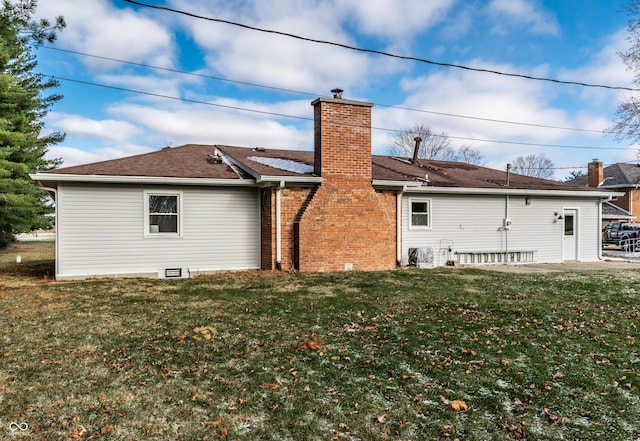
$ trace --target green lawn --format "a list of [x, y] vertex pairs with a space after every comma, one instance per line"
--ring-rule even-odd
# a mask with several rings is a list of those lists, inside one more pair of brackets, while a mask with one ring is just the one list
[[[269, 440], [438, 440], [479, 440], [514, 439], [545, 440], [628, 440], [640, 438], [640, 408], [637, 387], [640, 383], [639, 276], [636, 272], [521, 275], [456, 269], [326, 274], [226, 274], [184, 281], [132, 280], [97, 280], [81, 282], [53, 282], [35, 271], [44, 267], [37, 261], [31, 271], [16, 272], [14, 263], [0, 264], [0, 438], [33, 439], [212, 440], [216, 439]], [[28, 423], [27, 431], [11, 431], [10, 423]]]

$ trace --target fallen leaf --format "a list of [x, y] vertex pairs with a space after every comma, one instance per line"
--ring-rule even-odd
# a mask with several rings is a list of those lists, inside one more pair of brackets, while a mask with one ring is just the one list
[[455, 411], [467, 411], [468, 407], [466, 403], [462, 401], [458, 400], [454, 400], [450, 402], [449, 407], [451, 409]]
[[386, 415], [381, 415], [377, 417], [377, 421], [380, 423], [384, 423], [386, 418]]
[[103, 426], [100, 430], [101, 435], [106, 435], [104, 434], [110, 433], [115, 431], [115, 426], [113, 425], [105, 425], [107, 426]]

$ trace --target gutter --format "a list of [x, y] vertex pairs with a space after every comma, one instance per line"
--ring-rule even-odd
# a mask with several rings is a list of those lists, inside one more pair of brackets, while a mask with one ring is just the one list
[[413, 193], [451, 194], [499, 195], [522, 196], [565, 196], [589, 198], [608, 198], [612, 196], [620, 196], [624, 193], [613, 192], [591, 191], [555, 190], [514, 189], [497, 189], [475, 188], [441, 187], [422, 187], [418, 188], [412, 187], [407, 188], [407, 191]]
[[251, 186], [255, 185], [255, 180], [251, 179], [231, 179], [209, 178], [189, 178], [167, 177], [133, 176], [99, 175], [81, 175], [67, 174], [45, 173], [38, 173], [29, 175], [32, 180], [45, 183], [50, 182], [104, 183], [141, 184], [161, 184], [184, 185], [217, 186]]

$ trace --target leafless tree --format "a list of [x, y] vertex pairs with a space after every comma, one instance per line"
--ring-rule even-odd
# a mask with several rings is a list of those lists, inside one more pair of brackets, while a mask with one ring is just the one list
[[554, 174], [553, 169], [554, 163], [543, 154], [536, 155], [534, 154], [529, 154], [529, 155], [517, 157], [512, 163], [512, 169], [514, 173], [516, 173], [538, 178], [551, 179]]
[[[640, 142], [640, 98], [636, 96], [627, 96], [619, 102], [614, 118], [614, 125], [606, 130], [609, 133], [614, 135], [620, 141], [627, 139], [636, 142]], [[625, 7], [629, 17], [627, 28], [628, 33], [627, 40], [630, 45], [626, 51], [618, 53], [628, 70], [634, 72], [633, 84], [640, 87], [640, 0], [630, 0]]]
[[457, 149], [453, 147], [449, 135], [443, 132], [438, 133], [429, 127], [421, 123], [416, 123], [414, 126], [402, 132], [397, 132], [393, 138], [393, 143], [388, 149], [388, 155], [413, 158], [415, 146], [415, 138], [418, 137], [422, 138], [418, 155], [419, 159], [430, 159], [465, 162], [473, 164], [482, 164], [482, 154], [477, 150], [468, 145], [463, 146]]

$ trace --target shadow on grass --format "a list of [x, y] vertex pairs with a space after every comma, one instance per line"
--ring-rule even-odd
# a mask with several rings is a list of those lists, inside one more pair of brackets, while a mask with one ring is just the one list
[[55, 260], [43, 260], [41, 261], [36, 261], [17, 263], [13, 263], [0, 265], [0, 272], [8, 276], [31, 278], [51, 280], [55, 280]]

